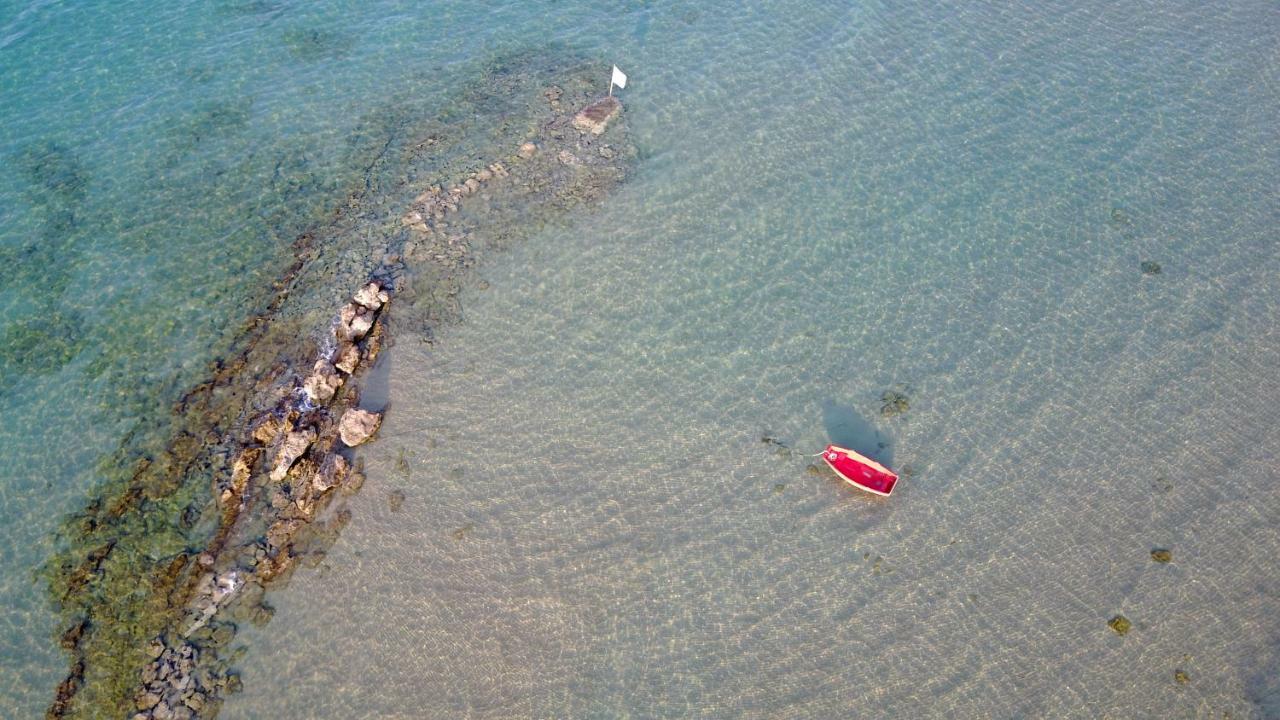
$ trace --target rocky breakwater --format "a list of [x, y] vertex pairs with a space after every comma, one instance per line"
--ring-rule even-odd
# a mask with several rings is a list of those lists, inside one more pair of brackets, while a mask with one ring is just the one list
[[[213, 363], [210, 378], [188, 391], [173, 408], [164, 444], [139, 453], [128, 441], [110, 461], [120, 479], [67, 522], [66, 547], [50, 562], [50, 591], [69, 626], [61, 641], [72, 657], [71, 672], [59, 687], [47, 717], [211, 718], [226, 693], [240, 686], [229, 647], [243, 623], [263, 624], [272, 617], [265, 591], [286, 579], [304, 561], [317, 561], [351, 516], [335, 496], [356, 491], [364, 480], [349, 449], [376, 436], [381, 414], [359, 406], [358, 385], [393, 332], [433, 342], [439, 329], [460, 317], [458, 299], [463, 286], [484, 287], [471, 270], [485, 255], [532, 236], [576, 207], [596, 202], [623, 180], [636, 154], [619, 119], [620, 103], [602, 98], [588, 67], [547, 87], [548, 72], [522, 60], [485, 76], [487, 84], [462, 99], [488, 107], [506, 107], [489, 131], [429, 118], [411, 127], [396, 126], [370, 168], [392, 161], [340, 202], [332, 220], [297, 240], [298, 259], [278, 280], [270, 306], [249, 321], [237, 351]], [[525, 91], [512, 97], [517, 81]]]
[[364, 285], [341, 309], [331, 331], [332, 343], [326, 343], [305, 377], [271, 409], [252, 420], [250, 434], [234, 462], [231, 476], [214, 482], [213, 492], [226, 518], [229, 543], [200, 555], [196, 561], [203, 569], [176, 625], [154, 639], [147, 650], [153, 659], [144, 667], [135, 698], [134, 720], [188, 720], [207, 713], [238, 680], [218, 662], [202, 662], [203, 647], [193, 638], [223, 644], [234, 631], [225, 624], [201, 634], [220, 613], [240, 599], [247, 587], [258, 591], [290, 571], [296, 560], [295, 543], [321, 513], [333, 491], [352, 483], [353, 470], [342, 449], [364, 443], [377, 431], [382, 415], [355, 407], [357, 396], [351, 380], [360, 369], [370, 366], [379, 352], [382, 336], [380, 319], [391, 297], [377, 282]]

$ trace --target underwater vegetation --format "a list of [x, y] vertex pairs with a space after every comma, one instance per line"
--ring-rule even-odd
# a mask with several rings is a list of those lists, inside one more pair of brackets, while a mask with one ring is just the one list
[[65, 145], [57, 141], [47, 140], [35, 144], [22, 151], [16, 161], [24, 175], [35, 187], [37, 193], [67, 204], [79, 203], [84, 199], [89, 182], [87, 170], [74, 153]]
[[0, 333], [0, 388], [7, 386], [12, 376], [32, 376], [56, 371], [73, 359], [82, 349], [85, 337], [83, 316], [79, 312], [56, 309], [21, 318], [4, 326]]
[[880, 415], [887, 418], [905, 414], [910, 408], [910, 404], [908, 394], [909, 390], [906, 386], [896, 389], [890, 389], [883, 392], [880, 399], [882, 404], [880, 410]]
[[1108, 626], [1119, 635], [1124, 636], [1132, 629], [1132, 623], [1124, 615], [1117, 615], [1108, 621]]

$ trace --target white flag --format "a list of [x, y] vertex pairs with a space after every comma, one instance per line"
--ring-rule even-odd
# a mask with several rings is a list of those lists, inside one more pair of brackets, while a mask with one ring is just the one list
[[615, 65], [612, 69], [612, 78], [611, 82], [621, 88], [625, 88], [627, 80], [627, 76]]

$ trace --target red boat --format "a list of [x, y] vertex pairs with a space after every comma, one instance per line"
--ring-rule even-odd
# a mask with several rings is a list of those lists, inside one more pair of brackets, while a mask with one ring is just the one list
[[829, 444], [822, 454], [824, 461], [840, 476], [847, 482], [863, 490], [886, 497], [890, 496], [898, 479], [897, 475], [878, 463], [854, 451]]

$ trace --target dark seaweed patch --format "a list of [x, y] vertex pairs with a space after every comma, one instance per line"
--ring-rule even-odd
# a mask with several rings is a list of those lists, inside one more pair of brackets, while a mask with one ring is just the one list
[[311, 62], [346, 57], [354, 43], [349, 35], [334, 30], [315, 28], [297, 28], [283, 32], [282, 41], [292, 57], [305, 62]]
[[38, 194], [46, 194], [62, 202], [73, 203], [81, 201], [85, 196], [89, 182], [89, 175], [84, 165], [68, 147], [56, 141], [43, 141], [27, 148], [19, 155], [18, 164], [24, 175], [33, 185]]

